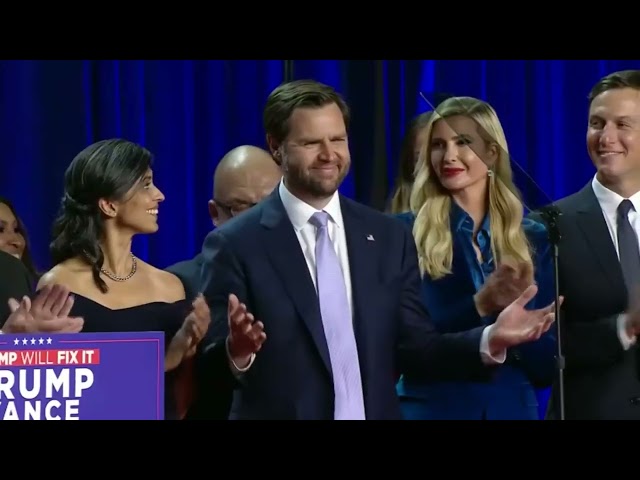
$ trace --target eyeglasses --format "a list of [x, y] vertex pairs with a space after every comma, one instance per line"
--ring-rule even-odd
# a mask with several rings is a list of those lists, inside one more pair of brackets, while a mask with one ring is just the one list
[[232, 204], [228, 204], [220, 201], [214, 198], [216, 205], [226, 211], [230, 217], [234, 217], [247, 210], [248, 210], [258, 203], [252, 203], [240, 202]]

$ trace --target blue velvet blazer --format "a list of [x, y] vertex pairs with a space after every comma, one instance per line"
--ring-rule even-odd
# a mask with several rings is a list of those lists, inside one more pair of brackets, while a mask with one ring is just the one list
[[[398, 382], [397, 388], [406, 418], [419, 419], [539, 419], [536, 389], [550, 385], [554, 381], [556, 346], [555, 328], [551, 328], [541, 339], [511, 349], [504, 364], [487, 367], [486, 375], [474, 382], [450, 382], [432, 383], [403, 375]], [[453, 203], [450, 217], [454, 243], [452, 273], [435, 281], [427, 276], [423, 277], [421, 294], [436, 328], [441, 332], [458, 332], [494, 322], [497, 316], [482, 317], [476, 312], [473, 297], [495, 267], [490, 248], [489, 217], [485, 218], [477, 237], [479, 246], [483, 254], [484, 262], [479, 262], [472, 246], [473, 222], [469, 215]], [[539, 308], [552, 302], [554, 297], [553, 270], [551, 251], [546, 229], [544, 225], [525, 218], [522, 224], [533, 249], [535, 280], [539, 288], [538, 294], [526, 308]], [[404, 222], [409, 229], [413, 228], [414, 216], [411, 212], [394, 215]]]

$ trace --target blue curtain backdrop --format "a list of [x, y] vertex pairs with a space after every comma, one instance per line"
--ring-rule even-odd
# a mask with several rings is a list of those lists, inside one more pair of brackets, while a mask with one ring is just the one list
[[[156, 154], [155, 178], [166, 197], [160, 213], [160, 231], [152, 236], [135, 239], [135, 253], [160, 268], [195, 255], [211, 226], [206, 205], [211, 195], [213, 172], [221, 156], [239, 144], [265, 145], [260, 116], [267, 94], [285, 78], [283, 60], [219, 61], [0, 61], [0, 194], [13, 200], [29, 231], [35, 258], [41, 270], [49, 267], [50, 226], [60, 202], [63, 172], [75, 154], [91, 142], [108, 137], [123, 137], [142, 143]], [[342, 193], [382, 209], [397, 170], [397, 153], [407, 120], [430, 107], [418, 94], [421, 90], [431, 102], [445, 95], [468, 95], [483, 98], [495, 107], [503, 123], [514, 159], [522, 169], [517, 178], [534, 208], [546, 198], [556, 199], [580, 189], [594, 173], [584, 146], [587, 121], [587, 94], [592, 85], [603, 75], [619, 69], [640, 68], [640, 61], [478, 60], [392, 60], [386, 61], [294, 60], [292, 69], [294, 78], [313, 78], [333, 85], [346, 96], [354, 111], [351, 135], [353, 166]], [[539, 194], [528, 177], [545, 193]]]
[[[153, 61], [0, 61], [0, 193], [12, 199], [28, 226], [35, 256], [40, 268], [49, 268], [48, 249], [51, 222], [59, 204], [64, 169], [76, 153], [91, 142], [118, 135], [144, 144], [156, 154], [155, 176], [166, 197], [160, 216], [160, 232], [150, 237], [136, 239], [136, 252], [160, 268], [195, 254], [211, 227], [205, 202], [211, 197], [213, 171], [220, 158], [232, 147], [246, 143], [264, 146], [261, 113], [267, 94], [285, 78], [283, 60], [219, 61]], [[430, 107], [418, 94], [421, 90], [432, 103], [444, 95], [472, 95], [491, 101], [502, 119], [514, 159], [541, 188], [546, 198], [555, 199], [579, 189], [594, 172], [584, 147], [587, 108], [586, 96], [591, 86], [603, 75], [618, 69], [640, 68], [640, 61], [539, 61], [447, 60], [400, 61], [294, 60], [292, 70], [295, 78], [314, 78], [337, 87], [350, 100], [354, 118], [351, 133], [353, 168], [341, 191], [347, 195], [382, 209], [397, 170], [397, 153], [407, 120]], [[541, 201], [523, 175], [519, 175], [520, 184], [535, 206]]]

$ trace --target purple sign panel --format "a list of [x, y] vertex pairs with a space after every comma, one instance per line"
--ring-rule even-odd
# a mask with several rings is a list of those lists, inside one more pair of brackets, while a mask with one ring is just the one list
[[0, 334], [0, 420], [162, 420], [164, 416], [164, 332], [133, 332], [127, 333], [31, 334]]

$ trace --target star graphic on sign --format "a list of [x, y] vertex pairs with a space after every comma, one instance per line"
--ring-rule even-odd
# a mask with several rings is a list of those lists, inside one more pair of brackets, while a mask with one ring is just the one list
[[51, 338], [47, 338], [47, 343], [48, 345], [52, 343], [52, 339]]
[[35, 345], [36, 341], [36, 339], [34, 338], [31, 339], [31, 344], [34, 345]]
[[23, 345], [27, 345], [28, 341], [25, 337], [22, 341]]
[[44, 343], [44, 339], [42, 338], [41, 337], [38, 341], [39, 345], [42, 345]]
[[18, 345], [19, 343], [19, 339], [15, 338], [17, 339], [14, 339], [14, 345]]

